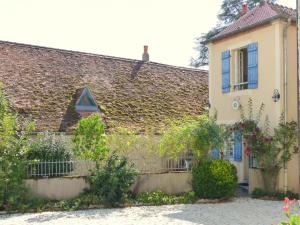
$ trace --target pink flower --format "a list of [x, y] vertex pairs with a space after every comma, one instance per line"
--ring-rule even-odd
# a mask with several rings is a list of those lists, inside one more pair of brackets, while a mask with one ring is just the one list
[[249, 146], [248, 145], [245, 149], [245, 152], [247, 156], [250, 156], [251, 151], [251, 147]]
[[285, 204], [288, 204], [290, 201], [288, 197], [285, 197], [284, 200]]
[[290, 212], [289, 211], [289, 205], [288, 204], [284, 206], [283, 209], [285, 212], [286, 213]]

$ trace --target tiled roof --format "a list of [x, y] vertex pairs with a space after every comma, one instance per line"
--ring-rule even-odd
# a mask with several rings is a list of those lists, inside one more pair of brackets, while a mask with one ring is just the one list
[[280, 18], [287, 18], [291, 17], [293, 19], [291, 20], [296, 20], [297, 15], [297, 11], [293, 9], [280, 5], [272, 3], [266, 2], [264, 2], [259, 4], [247, 13], [239, 18], [239, 19], [231, 24], [218, 34], [209, 40], [211, 41], [220, 39], [228, 36], [234, 34], [241, 32], [254, 27], [257, 26], [264, 24], [273, 20], [273, 19]]
[[130, 127], [141, 131], [149, 129], [159, 130], [165, 126], [166, 120], [173, 118], [180, 118], [186, 115], [200, 115], [208, 104], [208, 71], [171, 66], [157, 63], [140, 61], [86, 53], [63, 50], [6, 42], [0, 42], [0, 80], [4, 85], [4, 90], [12, 107], [20, 114], [31, 117], [36, 122], [36, 131], [69, 131], [73, 129], [79, 119], [79, 115], [75, 110], [75, 103], [82, 91], [82, 87], [88, 86], [95, 100], [99, 106], [101, 113], [109, 128], [120, 127]]

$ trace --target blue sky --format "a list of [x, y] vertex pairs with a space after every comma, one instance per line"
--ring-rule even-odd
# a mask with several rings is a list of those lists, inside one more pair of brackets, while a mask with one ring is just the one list
[[[140, 59], [143, 51], [143, 45], [149, 45], [150, 60], [157, 62], [181, 66], [188, 66], [190, 58], [196, 55], [194, 48], [194, 38], [207, 31], [217, 23], [217, 14], [220, 8], [222, 0], [212, 0], [208, 1], [200, 0], [104, 0], [0, 0], [0, 19], [1, 23], [0, 40], [17, 42], [96, 53], [128, 58]], [[297, 1], [291, 0], [279, 0], [278, 3], [291, 7], [295, 7]]]

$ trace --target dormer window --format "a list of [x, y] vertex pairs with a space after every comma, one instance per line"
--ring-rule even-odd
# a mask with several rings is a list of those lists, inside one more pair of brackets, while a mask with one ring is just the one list
[[99, 109], [97, 105], [95, 100], [91, 94], [91, 93], [88, 87], [86, 85], [83, 90], [81, 94], [76, 103], [75, 107], [76, 111], [80, 113], [81, 115], [81, 112], [99, 112]]

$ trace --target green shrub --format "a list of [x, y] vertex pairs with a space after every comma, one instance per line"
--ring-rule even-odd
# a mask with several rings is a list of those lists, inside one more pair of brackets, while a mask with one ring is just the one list
[[24, 152], [28, 151], [30, 134], [34, 128], [34, 124], [19, 117], [10, 111], [8, 102], [2, 90], [2, 86], [0, 83], [0, 210], [12, 210], [17, 207], [29, 198], [29, 193], [24, 184], [24, 179], [26, 176], [26, 165], [24, 161]]
[[35, 172], [33, 171], [38, 171], [42, 174], [51, 174], [51, 176], [61, 176], [64, 172], [73, 170], [73, 164], [70, 162], [63, 162], [66, 161], [70, 161], [72, 158], [72, 154], [70, 149], [66, 142], [63, 141], [62, 137], [63, 136], [59, 137], [54, 134], [49, 133], [45, 132], [38, 135], [36, 139], [32, 142], [28, 151], [26, 154], [26, 159], [37, 163], [40, 162], [57, 162], [54, 164], [50, 163], [46, 164], [30, 164], [28, 167], [28, 171]]
[[178, 121], [172, 121], [169, 128], [164, 133], [161, 139], [159, 148], [161, 155], [167, 156], [171, 158], [177, 158], [188, 150], [192, 152], [194, 157], [197, 161], [203, 158], [207, 158], [209, 155], [210, 149], [216, 148], [221, 149], [228, 134], [227, 133], [223, 126], [216, 123], [216, 114], [212, 119], [207, 115], [202, 115], [197, 117], [188, 117]]
[[259, 198], [267, 196], [267, 192], [264, 190], [260, 188], [256, 188], [252, 191], [251, 196], [253, 198]]
[[275, 199], [280, 200], [284, 200], [285, 197], [288, 197], [290, 199], [298, 199], [299, 197], [297, 193], [293, 193], [292, 191], [287, 191], [286, 193], [283, 191], [269, 192], [264, 190], [260, 188], [256, 188], [252, 191], [251, 196], [253, 198], [262, 198], [266, 197]]
[[224, 198], [229, 198], [234, 196], [236, 190], [237, 184], [237, 175], [236, 168], [231, 164], [227, 161], [223, 160], [202, 160], [196, 165], [192, 169], [192, 186], [195, 193], [198, 197], [203, 198], [213, 199]]
[[195, 193], [193, 192], [189, 192], [185, 193], [182, 195], [175, 196], [171, 195], [169, 195], [161, 191], [155, 191], [153, 192], [145, 192], [138, 194], [137, 199], [136, 197], [137, 202], [145, 204], [158, 205], [180, 204], [193, 203], [195, 200]]
[[134, 166], [129, 164], [126, 158], [117, 156], [114, 152], [108, 159], [106, 163], [103, 168], [99, 168], [92, 172], [92, 174], [88, 177], [88, 181], [90, 185], [90, 192], [91, 192], [97, 195], [102, 199], [105, 204], [110, 205], [115, 205], [124, 202], [127, 196], [130, 187], [134, 182], [137, 175], [137, 171], [132, 167]]
[[174, 197], [167, 194], [161, 191], [156, 191], [154, 192], [148, 192], [140, 193], [137, 198], [137, 201], [141, 203], [148, 204], [158, 205], [171, 204], [175, 204], [176, 202], [175, 198]]
[[26, 158], [29, 160], [48, 161], [67, 161], [71, 159], [72, 157], [71, 151], [69, 147], [62, 139], [62, 138], [57, 136], [57, 135], [46, 132], [43, 133], [38, 135], [36, 139], [31, 143], [29, 150], [26, 154]]
[[97, 162], [97, 167], [99, 166], [98, 162], [106, 157], [109, 151], [106, 144], [105, 126], [98, 114], [93, 114], [85, 118], [81, 118], [76, 127], [75, 134], [73, 141], [74, 145], [74, 152], [77, 157], [84, 159], [91, 159]]

